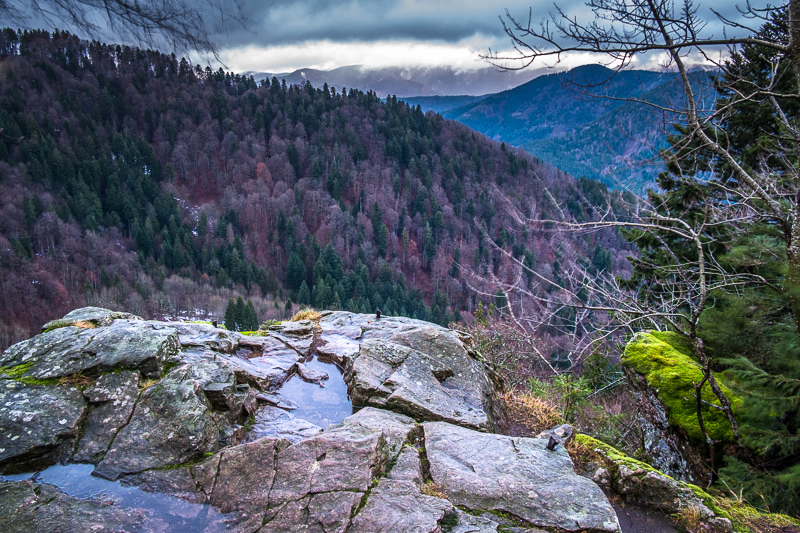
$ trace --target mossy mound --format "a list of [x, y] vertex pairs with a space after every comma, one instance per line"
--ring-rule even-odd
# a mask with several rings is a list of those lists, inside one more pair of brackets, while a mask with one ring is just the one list
[[[683, 431], [694, 443], [704, 443], [706, 439], [700, 428], [697, 415], [695, 391], [694, 385], [702, 380], [702, 367], [694, 357], [688, 340], [676, 333], [651, 331], [638, 333], [626, 346], [622, 360], [623, 365], [643, 376], [667, 410], [670, 425]], [[702, 413], [704, 423], [711, 439], [725, 443], [734, 443], [732, 431], [726, 416], [719, 407], [720, 403], [707, 383], [702, 390], [703, 409]], [[723, 373], [714, 374], [721, 389], [731, 402], [734, 413], [737, 418], [741, 409], [742, 400], [728, 387]]]
[[732, 531], [736, 533], [763, 533], [768, 532], [795, 533], [800, 532], [800, 521], [785, 515], [761, 512], [741, 500], [709, 494], [698, 486], [675, 480], [648, 464], [630, 457], [610, 445], [583, 434], [577, 434], [569, 450], [576, 464], [601, 463], [610, 478], [603, 484], [602, 475], [595, 474], [596, 481], [620, 495], [629, 503], [656, 509], [668, 513], [678, 526], [689, 531]]

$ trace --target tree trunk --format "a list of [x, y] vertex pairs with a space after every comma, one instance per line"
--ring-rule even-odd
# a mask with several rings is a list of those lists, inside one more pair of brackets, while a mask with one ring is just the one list
[[[787, 239], [787, 251], [788, 269], [785, 289], [787, 290], [798, 335], [800, 335], [800, 191], [794, 199], [794, 204], [792, 208], [792, 219], [790, 223], [790, 234]], [[800, 0], [790, 0], [788, 9], [789, 21], [789, 55], [796, 79], [800, 81]], [[794, 174], [795, 186], [800, 190], [798, 175]]]

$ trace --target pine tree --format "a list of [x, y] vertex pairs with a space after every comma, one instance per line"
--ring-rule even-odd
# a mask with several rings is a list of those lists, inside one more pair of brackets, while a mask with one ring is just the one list
[[243, 330], [246, 331], [253, 331], [257, 330], [259, 326], [258, 317], [252, 300], [248, 299], [245, 309], [245, 317], [246, 321]]
[[311, 295], [307, 284], [305, 280], [303, 280], [298, 293], [298, 302], [301, 306], [306, 305], [310, 305], [311, 301]]
[[235, 330], [240, 331], [244, 330], [244, 326], [247, 321], [247, 314], [246, 305], [241, 295], [239, 295], [234, 306], [234, 310]]
[[234, 300], [230, 298], [227, 304], [224, 315], [224, 324], [226, 328], [230, 331], [236, 331], [236, 319], [235, 315], [236, 311], [236, 305]]
[[296, 292], [300, 287], [306, 277], [306, 271], [305, 266], [299, 256], [294, 252], [292, 252], [289, 257], [286, 270], [286, 282], [289, 289]]

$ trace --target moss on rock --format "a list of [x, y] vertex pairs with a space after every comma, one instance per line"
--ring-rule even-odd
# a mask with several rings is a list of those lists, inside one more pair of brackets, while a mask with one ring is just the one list
[[[705, 438], [700, 428], [697, 416], [694, 384], [702, 380], [702, 367], [694, 357], [688, 340], [676, 333], [651, 331], [638, 333], [626, 346], [622, 360], [623, 365], [643, 376], [667, 410], [670, 425], [680, 429], [693, 441], [697, 443], [705, 442]], [[727, 443], [735, 442], [730, 425], [725, 415], [719, 407], [719, 402], [710, 387], [706, 384], [701, 395], [704, 402], [702, 410], [703, 420], [710, 437], [715, 440]], [[734, 413], [738, 417], [742, 401], [726, 384], [724, 373], [716, 373], [716, 377], [721, 389], [731, 402]]]

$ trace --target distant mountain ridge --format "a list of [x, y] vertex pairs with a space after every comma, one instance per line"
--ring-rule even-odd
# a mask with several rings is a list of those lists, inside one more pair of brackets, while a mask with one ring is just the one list
[[379, 96], [384, 97], [390, 94], [400, 97], [422, 96], [485, 95], [507, 90], [525, 83], [545, 73], [548, 69], [537, 69], [502, 72], [490, 67], [474, 70], [460, 71], [451, 67], [424, 68], [420, 67], [388, 67], [375, 69], [355, 65], [328, 70], [305, 68], [286, 73], [246, 72], [246, 76], [253, 75], [256, 81], [266, 78], [285, 79], [287, 84], [305, 84], [307, 80], [316, 88], [321, 88], [326, 82], [329, 86], [353, 88], [364, 91], [373, 91]]
[[[670, 117], [647, 105], [625, 100], [633, 98], [680, 107], [684, 97], [680, 84], [673, 73], [638, 70], [617, 72], [599, 65], [586, 65], [567, 72], [542, 76], [520, 86], [444, 112], [443, 117], [456, 120], [496, 140], [522, 147], [534, 155], [576, 176], [584, 176], [600, 180], [611, 186], [642, 192], [647, 186], [653, 186], [655, 177], [664, 168], [656, 156], [666, 145], [666, 135], [676, 117]], [[690, 74], [706, 108], [713, 106], [714, 98], [709, 72], [697, 69]]]

